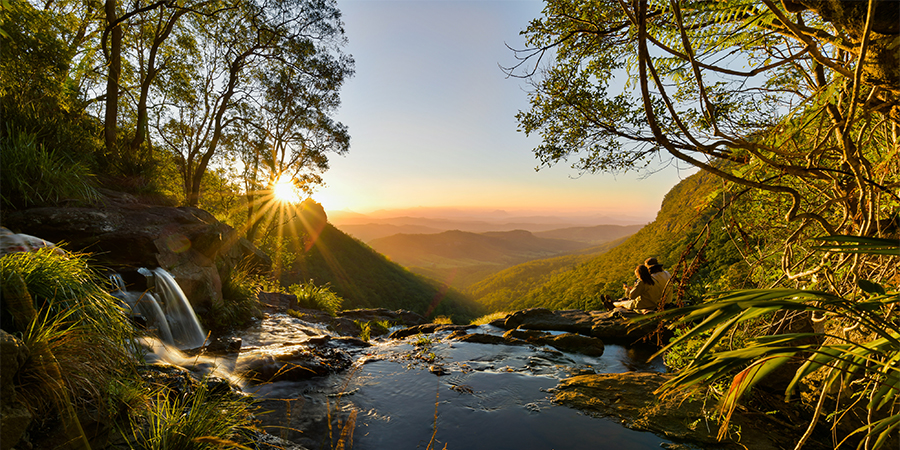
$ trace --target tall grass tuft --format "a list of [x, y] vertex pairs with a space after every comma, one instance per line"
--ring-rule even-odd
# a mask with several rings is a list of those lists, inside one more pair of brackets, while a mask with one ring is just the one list
[[242, 397], [229, 394], [219, 395], [212, 391], [206, 382], [199, 382], [192, 392], [178, 395], [164, 387], [157, 390], [150, 396], [150, 406], [143, 411], [132, 416], [132, 426], [136, 445], [131, 448], [142, 450], [195, 450], [218, 449], [249, 449], [245, 444], [252, 440], [251, 436], [255, 428], [252, 413], [254, 407], [248, 397]]
[[334, 314], [341, 310], [343, 299], [333, 292], [328, 285], [322, 286], [316, 286], [311, 279], [308, 283], [291, 285], [288, 289], [289, 292], [297, 297], [300, 307], [321, 310]]
[[9, 129], [5, 136], [0, 141], [0, 152], [3, 162], [0, 168], [0, 198], [4, 206], [19, 207], [53, 205], [67, 199], [86, 201], [94, 201], [100, 197], [95, 187], [94, 175], [90, 172], [87, 166], [64, 155], [37, 143], [34, 135]]
[[64, 254], [52, 248], [44, 248], [33, 252], [8, 254], [0, 258], [0, 284], [3, 288], [3, 329], [21, 336], [31, 354], [16, 374], [16, 395], [43, 421], [52, 421], [57, 415], [63, 420], [65, 429], [80, 428], [73, 408], [90, 410], [113, 417], [118, 411], [116, 395], [110, 390], [114, 386], [128, 384], [136, 375], [134, 367], [139, 358], [133, 340], [135, 329], [127, 319], [117, 300], [104, 290], [103, 279], [89, 268], [83, 255]]
[[259, 292], [263, 290], [269, 291], [278, 289], [277, 283], [259, 274], [246, 264], [241, 264], [231, 270], [223, 280], [222, 289], [223, 301], [221, 306], [215, 306], [211, 312], [211, 316], [204, 323], [208, 328], [219, 330], [230, 329], [249, 325], [253, 319], [261, 317], [262, 313], [260, 308], [258, 296]]
[[497, 312], [479, 317], [475, 319], [470, 323], [473, 325], [484, 325], [501, 318], [504, 318], [511, 313], [509, 312]]

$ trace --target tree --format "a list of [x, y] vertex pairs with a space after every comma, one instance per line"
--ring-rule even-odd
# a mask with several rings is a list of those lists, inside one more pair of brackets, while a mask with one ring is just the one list
[[518, 51], [519, 64], [508, 69], [509, 74], [532, 80], [531, 109], [517, 115], [522, 131], [540, 134], [544, 142], [533, 151], [545, 166], [580, 155], [573, 166], [583, 172], [637, 170], [645, 167], [655, 158], [684, 161], [720, 177], [732, 185], [737, 197], [762, 193], [769, 200], [767, 214], [777, 211], [781, 219], [768, 241], [781, 250], [780, 268], [787, 279], [798, 280], [851, 265], [854, 273], [873, 270], [834, 253], [811, 257], [812, 238], [827, 235], [891, 236], [897, 234], [898, 220], [898, 125], [900, 121], [900, 66], [894, 42], [900, 33], [900, 2], [843, 2], [826, 0], [709, 2], [705, 1], [603, 1], [549, 0], [543, 14], [524, 31], [530, 48]]
[[[292, 156], [283, 161], [295, 172], [304, 167], [327, 166], [309, 158], [319, 152], [330, 150], [344, 152], [347, 147], [346, 128], [327, 117], [339, 103], [337, 93], [344, 80], [352, 75], [352, 59], [342, 54], [340, 48], [345, 42], [339, 11], [333, 1], [268, 0], [261, 3], [247, 2], [210, 20], [198, 18], [190, 25], [200, 51], [183, 95], [170, 98], [170, 105], [158, 120], [156, 130], [158, 137], [178, 158], [188, 204], [196, 205], [201, 193], [201, 181], [214, 156], [222, 152], [230, 133], [242, 134], [251, 129], [270, 126], [256, 121], [280, 117], [281, 123], [261, 137], [273, 145], [270, 151], [302, 155], [299, 159]], [[312, 136], [327, 135], [325, 146], [287, 151], [293, 145], [319, 143]], [[245, 155], [264, 158], [254, 143]], [[286, 168], [272, 167], [278, 174]]]
[[328, 169], [327, 153], [345, 154], [349, 147], [350, 136], [345, 126], [328, 117], [339, 105], [338, 89], [347, 74], [346, 65], [334, 60], [314, 58], [310, 60], [297, 59], [303, 52], [292, 52], [296, 59], [273, 69], [274, 75], [260, 80], [265, 92], [262, 103], [252, 110], [257, 113], [249, 124], [256, 132], [243, 139], [239, 136], [234, 137], [235, 141], [243, 143], [238, 154], [245, 167], [243, 177], [247, 199], [247, 238], [252, 241], [261, 222], [274, 201], [271, 194], [274, 184], [288, 180], [298, 192], [311, 195], [314, 187], [322, 183], [321, 173]]

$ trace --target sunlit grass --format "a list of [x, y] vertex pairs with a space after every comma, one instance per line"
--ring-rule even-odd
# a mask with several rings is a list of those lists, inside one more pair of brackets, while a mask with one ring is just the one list
[[496, 320], [503, 318], [510, 314], [510, 312], [497, 312], [479, 317], [475, 319], [470, 323], [473, 325], [484, 325]]
[[437, 316], [432, 319], [431, 322], [435, 324], [448, 325], [452, 325], [453, 323], [452, 318], [449, 318], [451, 317], [444, 315], [440, 315], [442, 316]]
[[17, 372], [15, 386], [17, 396], [35, 415], [39, 425], [53, 426], [54, 417], [59, 417], [70, 438], [85, 440], [76, 411], [91, 411], [110, 420], [117, 414], [123, 401], [117, 387], [128, 385], [136, 378], [135, 366], [139, 359], [132, 341], [136, 331], [126, 317], [117, 300], [106, 292], [103, 280], [87, 266], [85, 258], [80, 255], [59, 253], [55, 248], [46, 248], [31, 252], [12, 253], [0, 258], [0, 285], [3, 291], [4, 315], [4, 330], [19, 336], [30, 354]]
[[249, 449], [244, 444], [250, 441], [250, 433], [255, 428], [252, 415], [253, 406], [249, 398], [237, 396], [230, 393], [218, 394], [212, 393], [206, 382], [200, 382], [190, 394], [176, 395], [166, 387], [157, 389], [150, 397], [150, 406], [134, 415], [131, 422], [136, 445], [132, 449], [149, 450], [194, 450], [217, 449]]
[[317, 286], [311, 279], [309, 282], [301, 284], [294, 284], [287, 288], [288, 292], [296, 296], [300, 307], [312, 309], [317, 309], [328, 312], [332, 315], [340, 311], [343, 299], [332, 291], [328, 286]]

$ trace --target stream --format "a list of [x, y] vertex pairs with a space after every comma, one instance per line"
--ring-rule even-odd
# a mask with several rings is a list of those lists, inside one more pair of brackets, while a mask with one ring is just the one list
[[[342, 448], [362, 450], [425, 449], [515, 449], [520, 450], [577, 449], [609, 449], [622, 450], [657, 449], [667, 441], [651, 433], [630, 430], [610, 419], [590, 417], [570, 408], [552, 404], [552, 393], [559, 380], [582, 373], [618, 373], [632, 371], [666, 371], [661, 361], [646, 362], [653, 350], [607, 345], [602, 356], [596, 357], [561, 352], [550, 347], [516, 346], [459, 342], [439, 333], [400, 340], [372, 339], [370, 347], [343, 347], [355, 360], [349, 370], [301, 381], [282, 381], [246, 386], [245, 391], [255, 394], [264, 413], [258, 415], [268, 433], [288, 439], [313, 450]], [[321, 327], [281, 314], [270, 314], [258, 325], [244, 334], [242, 356], [281, 352], [285, 347], [302, 345], [309, 337], [326, 333]], [[505, 331], [485, 324], [469, 332], [501, 335]]]

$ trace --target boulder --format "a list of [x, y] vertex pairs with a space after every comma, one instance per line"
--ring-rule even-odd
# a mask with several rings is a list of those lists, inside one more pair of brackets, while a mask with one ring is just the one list
[[479, 333], [474, 333], [470, 334], [465, 334], [461, 335], [453, 334], [451, 337], [461, 342], [489, 344], [516, 345], [526, 345], [529, 343], [517, 338]]
[[503, 336], [505, 338], [513, 338], [525, 341], [531, 344], [550, 346], [564, 352], [579, 353], [591, 356], [602, 356], [604, 349], [604, 343], [599, 339], [572, 333], [567, 333], [558, 335], [532, 330], [515, 329], [507, 331]]
[[[132, 272], [141, 267], [162, 267], [171, 273], [191, 302], [197, 313], [201, 314], [222, 300], [222, 278], [240, 264], [266, 271], [271, 264], [269, 258], [242, 237], [232, 228], [220, 222], [207, 212], [198, 208], [145, 205], [126, 201], [121, 196], [91, 207], [41, 207], [9, 212], [2, 216], [3, 226], [15, 232], [24, 233], [54, 242], [70, 251], [88, 252], [96, 263], [119, 272]], [[137, 281], [140, 277], [125, 276], [127, 282]], [[136, 286], [139, 291], [144, 286]]]
[[389, 335], [390, 339], [402, 339], [419, 334], [428, 334], [440, 332], [454, 332], [460, 330], [466, 330], [476, 328], [478, 325], [463, 325], [441, 324], [426, 324], [414, 326], [394, 331]]
[[323, 339], [313, 344], [298, 346], [286, 349], [283, 353], [276, 354], [266, 353], [254, 353], [242, 354], [237, 364], [236, 371], [248, 380], [258, 383], [281, 381], [296, 381], [325, 375], [347, 369], [352, 363], [352, 359], [344, 350], [327, 345], [329, 339]]
[[592, 328], [592, 316], [587, 312], [580, 310], [551, 310], [544, 308], [532, 308], [514, 312], [506, 317], [503, 323], [503, 328], [508, 329], [519, 328], [523, 329], [540, 330], [563, 331], [589, 335]]
[[592, 317], [591, 329], [587, 334], [605, 341], [614, 342], [630, 345], [643, 341], [647, 343], [661, 345], [667, 343], [671, 333], [665, 328], [660, 329], [659, 322], [654, 321], [644, 322], [634, 322], [642, 316], [636, 313], [617, 311], [594, 311], [590, 313]]

